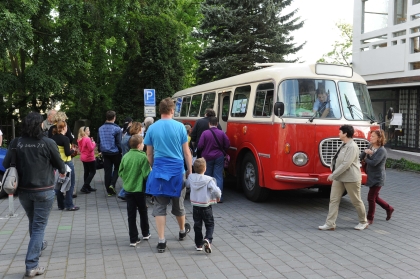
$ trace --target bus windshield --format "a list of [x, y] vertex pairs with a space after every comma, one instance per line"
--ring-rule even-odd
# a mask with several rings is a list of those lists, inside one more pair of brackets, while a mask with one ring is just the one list
[[372, 107], [368, 91], [366, 85], [357, 83], [347, 82], [338, 82], [339, 90], [344, 113], [344, 117], [348, 120], [374, 120], [374, 116]]
[[283, 101], [285, 105], [285, 111], [283, 117], [304, 118], [320, 118], [337, 119], [341, 118], [341, 114], [335, 81], [316, 79], [289, 79], [291, 80], [286, 80], [281, 83], [278, 92], [278, 100]]

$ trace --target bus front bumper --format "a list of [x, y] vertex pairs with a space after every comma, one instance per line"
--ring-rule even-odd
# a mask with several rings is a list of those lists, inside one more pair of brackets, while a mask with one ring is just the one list
[[[318, 174], [300, 173], [291, 172], [277, 171], [273, 171], [271, 174], [273, 179], [280, 182], [292, 183], [296, 183], [308, 185], [331, 185], [331, 182], [327, 181], [328, 176], [332, 173], [330, 172], [322, 173]], [[367, 178], [366, 174], [362, 172], [362, 184], [366, 183]]]

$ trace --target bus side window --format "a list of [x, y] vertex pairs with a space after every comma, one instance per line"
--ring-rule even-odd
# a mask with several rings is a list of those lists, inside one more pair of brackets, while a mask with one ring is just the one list
[[273, 106], [273, 102], [274, 84], [272, 83], [267, 83], [263, 84], [260, 84], [257, 89], [255, 101], [254, 106], [254, 110], [253, 115], [256, 117], [270, 117], [272, 114]]
[[185, 97], [184, 96], [181, 109], [181, 113], [180, 116], [188, 116], [188, 112], [190, 107], [191, 97], [189, 96]]
[[189, 115], [191, 117], [197, 117], [199, 114], [200, 107], [202, 98], [202, 94], [199, 94], [192, 96], [192, 98]]
[[203, 117], [205, 116], [205, 113], [206, 109], [210, 108], [213, 109], [214, 107], [215, 98], [216, 94], [217, 93], [214, 92], [210, 93], [205, 93], [203, 99], [203, 100], [200, 111], [200, 116]]
[[223, 97], [222, 112], [222, 120], [226, 122], [228, 120], [230, 104], [230, 96], [228, 95]]
[[246, 114], [249, 101], [249, 98], [251, 90], [251, 86], [247, 86], [237, 87], [235, 90], [232, 107], [231, 114], [232, 117], [245, 117]]

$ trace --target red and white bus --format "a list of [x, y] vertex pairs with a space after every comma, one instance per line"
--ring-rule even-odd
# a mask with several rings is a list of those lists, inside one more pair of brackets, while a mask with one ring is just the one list
[[[365, 81], [349, 67], [329, 64], [299, 64], [275, 63], [273, 64], [260, 64], [266, 68], [182, 90], [172, 96], [176, 104], [175, 119], [185, 123], [194, 124], [196, 120], [204, 117], [206, 108], [213, 108], [218, 116], [220, 125], [230, 140], [231, 146], [228, 152], [231, 158], [228, 172], [238, 178], [238, 185], [242, 187], [247, 198], [253, 201], [262, 201], [268, 197], [269, 190], [284, 190], [315, 187], [329, 191], [331, 183], [327, 181], [333, 156], [341, 144], [338, 134], [340, 125], [351, 124], [355, 129], [354, 140], [362, 151], [369, 145], [368, 139], [370, 131], [380, 127], [372, 118], [374, 114]], [[327, 117], [322, 117], [320, 112], [327, 107], [330, 111]], [[366, 176], [363, 172], [362, 181], [366, 181]], [[318, 94], [325, 94], [321, 103], [322, 97]]]

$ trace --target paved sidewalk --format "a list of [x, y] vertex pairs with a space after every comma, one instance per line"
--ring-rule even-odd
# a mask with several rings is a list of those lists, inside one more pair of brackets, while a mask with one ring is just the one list
[[[192, 231], [184, 241], [177, 241], [178, 229], [174, 216], [168, 214], [166, 234], [168, 248], [164, 254], [156, 253], [157, 237], [154, 220], [149, 209], [152, 238], [148, 241], [143, 241], [135, 248], [129, 247], [128, 231], [126, 217], [126, 204], [115, 197], [107, 197], [103, 185], [103, 172], [101, 169], [94, 178], [97, 193], [79, 194], [74, 203], [82, 209], [75, 212], [58, 211], [56, 202], [50, 216], [45, 238], [49, 243], [40, 260], [40, 264], [46, 267], [46, 273], [35, 278], [242, 278], [420, 278], [420, 208], [419, 203], [420, 191], [418, 174], [387, 169], [387, 183], [381, 192], [381, 197], [390, 203], [396, 210], [391, 220], [385, 222], [386, 212], [379, 207], [373, 225], [363, 232], [352, 229], [357, 223], [357, 215], [348, 197], [342, 198], [336, 231], [320, 231], [316, 228], [325, 222], [329, 200], [321, 197], [312, 189], [276, 192], [272, 194], [270, 200], [264, 203], [254, 203], [247, 200], [242, 193], [238, 193], [228, 188], [224, 194], [224, 203], [213, 206], [216, 225], [214, 237], [213, 253], [195, 252]], [[4, 218], [8, 212], [8, 199], [0, 200], [0, 278], [22, 278], [25, 269], [24, 260], [29, 239], [27, 219], [17, 197], [14, 204], [18, 218]], [[82, 165], [77, 159], [75, 163], [79, 190], [81, 185]], [[186, 200], [187, 220], [192, 224], [192, 207]], [[368, 189], [363, 186], [362, 195], [366, 199]]]

